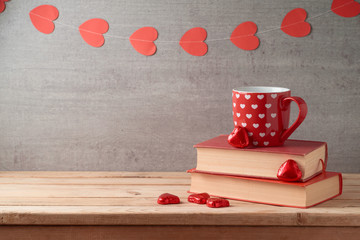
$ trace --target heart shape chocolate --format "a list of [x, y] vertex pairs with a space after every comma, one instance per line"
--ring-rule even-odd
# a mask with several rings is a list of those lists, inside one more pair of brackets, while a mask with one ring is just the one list
[[278, 170], [277, 176], [279, 180], [286, 181], [297, 181], [301, 179], [302, 175], [302, 173], [297, 164], [295, 160], [289, 159], [282, 164]]
[[100, 47], [104, 44], [105, 40], [103, 34], [107, 32], [109, 28], [109, 25], [105, 20], [97, 18], [96, 18], [88, 20], [81, 25], [79, 27], [79, 31], [82, 37], [85, 41], [85, 42], [94, 47]]
[[206, 30], [200, 27], [196, 27], [189, 30], [183, 35], [179, 43], [182, 48], [188, 53], [194, 56], [202, 56], [206, 54], [208, 49], [208, 48], [207, 44], [203, 41], [205, 41], [207, 37], [207, 34]]
[[233, 131], [229, 134], [228, 139], [229, 144], [235, 147], [242, 148], [247, 147], [249, 144], [249, 138], [245, 128], [239, 127], [235, 127]]
[[305, 21], [307, 14], [305, 10], [301, 8], [297, 8], [287, 13], [282, 22], [281, 26], [281, 30], [285, 33], [291, 36], [296, 37], [303, 37], [308, 35], [311, 31], [311, 25]]
[[230, 205], [229, 201], [225, 199], [219, 198], [209, 198], [206, 203], [207, 206], [213, 208], [229, 207]]
[[233, 44], [239, 48], [245, 50], [253, 50], [257, 48], [258, 48], [260, 41], [259, 43], [259, 38], [256, 36], [254, 36], [257, 31], [257, 25], [254, 23], [250, 21], [242, 23], [238, 25], [232, 33], [230, 39]]
[[160, 204], [164, 205], [171, 204], [176, 204], [180, 203], [180, 200], [178, 196], [168, 193], [163, 193], [165, 194], [161, 194], [158, 198], [157, 203]]
[[208, 193], [201, 193], [197, 194], [192, 194], [188, 196], [188, 202], [200, 204], [206, 204], [207, 199], [211, 198], [210, 197]]
[[53, 21], [57, 19], [59, 15], [59, 12], [57, 8], [51, 5], [41, 5], [31, 10], [29, 14], [31, 22], [37, 30], [45, 34], [49, 34], [53, 32], [55, 28]]

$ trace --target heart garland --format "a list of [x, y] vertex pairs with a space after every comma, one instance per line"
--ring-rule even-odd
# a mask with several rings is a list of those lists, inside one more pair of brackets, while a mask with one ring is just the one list
[[357, 16], [360, 12], [360, 3], [357, 2], [353, 0], [333, 0], [331, 7], [331, 10], [336, 14], [340, 16], [348, 18]]
[[[257, 25], [253, 22], [249, 21], [242, 23], [236, 27], [232, 33], [230, 38], [207, 40], [211, 41], [229, 40], [240, 49], [248, 51], [258, 49], [260, 42], [259, 38], [254, 35], [278, 29], [272, 29], [257, 33]], [[293, 37], [304, 37], [310, 34], [311, 30], [311, 25], [305, 21], [307, 17], [306, 11], [301, 8], [297, 8], [288, 12], [283, 19], [280, 29], [285, 33]], [[59, 17], [59, 12], [57, 8], [51, 5], [40, 5], [29, 12], [31, 22], [37, 30], [45, 34], [49, 34], [53, 32], [55, 28], [54, 21]], [[136, 51], [145, 56], [150, 56], [156, 54], [157, 48], [154, 42], [158, 38], [158, 33], [156, 29], [152, 27], [143, 27], [134, 32], [129, 38], [130, 43]], [[85, 42], [94, 47], [102, 47], [105, 41], [104, 34], [109, 30], [109, 25], [104, 19], [95, 18], [87, 21], [79, 26], [79, 31]], [[208, 50], [208, 46], [205, 42], [207, 37], [207, 33], [205, 29], [200, 27], [196, 27], [189, 30], [183, 35], [179, 42], [184, 51], [194, 56], [204, 56]], [[356, 16], [360, 14], [360, 3], [353, 0], [333, 0], [331, 7], [331, 11], [340, 16], [348, 18]], [[6, 6], [5, 3], [10, 0], [0, 0], [0, 13], [4, 11]], [[110, 37], [125, 39], [124, 37], [107, 35]], [[175, 42], [173, 41], [162, 41], [165, 42]], [[312, 18], [320, 16], [320, 14]], [[62, 25], [69, 26], [67, 24]]]
[[305, 10], [301, 8], [297, 8], [287, 13], [282, 22], [281, 26], [281, 30], [285, 33], [291, 36], [296, 37], [304, 37], [310, 34], [311, 30], [311, 25], [305, 21], [307, 14]]
[[236, 27], [231, 36], [230, 39], [233, 44], [239, 48], [245, 50], [254, 50], [258, 47], [260, 42], [258, 37], [254, 36], [257, 31], [257, 25], [254, 23], [249, 21], [241, 24]]
[[142, 54], [146, 56], [150, 56], [156, 53], [157, 48], [154, 42], [157, 38], [158, 37], [158, 33], [156, 29], [152, 27], [143, 27], [134, 32], [130, 37], [129, 40], [135, 50]]
[[37, 7], [30, 11], [29, 15], [32, 23], [38, 31], [39, 31], [45, 34], [49, 34], [53, 32], [55, 28], [53, 21], [57, 19], [59, 15], [59, 12], [57, 8], [51, 5], [42, 5]]
[[208, 45], [204, 42], [207, 37], [207, 33], [206, 30], [200, 27], [196, 27], [189, 30], [183, 35], [179, 43], [182, 48], [188, 53], [194, 56], [202, 56], [206, 54], [208, 49]]
[[8, 2], [10, 0], [0, 0], [0, 13], [2, 13], [5, 9], [6, 7], [5, 2]]
[[79, 31], [81, 35], [85, 42], [94, 47], [100, 47], [104, 44], [105, 40], [103, 34], [107, 32], [109, 28], [108, 24], [105, 20], [97, 18], [96, 18], [88, 20], [79, 26]]

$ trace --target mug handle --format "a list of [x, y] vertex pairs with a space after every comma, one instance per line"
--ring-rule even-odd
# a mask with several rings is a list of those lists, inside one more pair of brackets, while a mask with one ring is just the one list
[[288, 139], [288, 138], [304, 120], [307, 114], [308, 108], [307, 110], [307, 105], [306, 103], [302, 98], [294, 96], [290, 96], [292, 97], [287, 97], [281, 100], [284, 107], [286, 103], [287, 104], [290, 104], [291, 101], [293, 101], [298, 105], [299, 109], [299, 114], [296, 120], [289, 128], [282, 132], [281, 136], [280, 137], [280, 141], [283, 142]]

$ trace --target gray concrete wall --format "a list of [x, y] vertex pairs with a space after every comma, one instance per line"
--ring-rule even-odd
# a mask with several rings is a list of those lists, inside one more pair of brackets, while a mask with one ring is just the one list
[[[179, 1], [157, 0], [106, 1], [92, 0], [73, 1], [67, 0], [42, 1], [28, 0], [14, 0], [7, 3], [7, 9], [0, 16], [0, 170], [116, 170], [139, 171], [183, 171], [195, 166], [196, 154], [192, 144], [232, 131], [231, 100], [232, 87], [252, 85], [281, 86], [291, 88], [294, 94], [302, 97], [308, 102], [309, 110], [307, 118], [291, 138], [326, 141], [329, 145], [329, 169], [344, 172], [360, 172], [360, 150], [359, 146], [360, 120], [359, 94], [360, 80], [360, 16], [352, 18], [343, 18], [331, 12], [309, 21], [312, 25], [312, 34], [304, 38], [293, 38], [278, 30], [259, 35], [261, 46], [255, 51], [246, 52], [235, 47], [230, 41], [208, 42], [210, 52], [202, 57], [195, 57], [185, 53], [177, 43], [157, 42], [158, 50], [155, 56], [146, 57], [135, 52], [128, 41], [114, 38], [106, 38], [105, 46], [95, 49], [84, 42], [76, 28], [86, 20], [97, 17], [106, 19], [110, 26], [109, 34], [128, 37], [137, 29], [144, 26], [154, 26], [159, 32], [159, 41], [178, 40], [189, 28], [201, 26], [207, 30], [209, 39], [229, 37], [234, 28], [243, 21], [255, 21], [260, 31], [280, 26], [283, 16], [293, 8], [302, 7], [306, 9], [310, 17], [329, 10], [332, 1], [264, 0], [231, 1], [183, 0]], [[75, 29], [58, 24], [53, 34], [47, 35], [38, 32], [32, 25], [28, 16], [30, 10], [41, 4], [52, 4], [60, 10], [59, 22], [75, 26]], [[292, 120], [296, 117], [297, 111], [293, 105]]]

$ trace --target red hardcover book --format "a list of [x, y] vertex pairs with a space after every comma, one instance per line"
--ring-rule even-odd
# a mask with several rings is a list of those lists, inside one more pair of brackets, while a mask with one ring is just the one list
[[325, 172], [317, 176], [306, 182], [287, 182], [276, 180], [251, 178], [210, 173], [202, 171], [200, 172], [195, 169], [187, 170], [191, 175], [191, 187], [189, 192], [196, 193], [206, 192], [213, 196], [221, 197], [231, 199], [259, 203], [291, 207], [304, 208], [308, 208], [338, 196], [342, 194], [342, 177], [341, 173], [331, 172]]
[[227, 142], [227, 135], [221, 135], [193, 146], [197, 149], [197, 170], [206, 172], [221, 173], [229, 175], [251, 177], [260, 178], [277, 179], [277, 173], [280, 166], [289, 159], [295, 160], [302, 173], [300, 181], [304, 182], [319, 174], [325, 170], [327, 161], [327, 146], [326, 142], [298, 140], [287, 140], [283, 146], [269, 147], [256, 147], [238, 148], [234, 147]]

